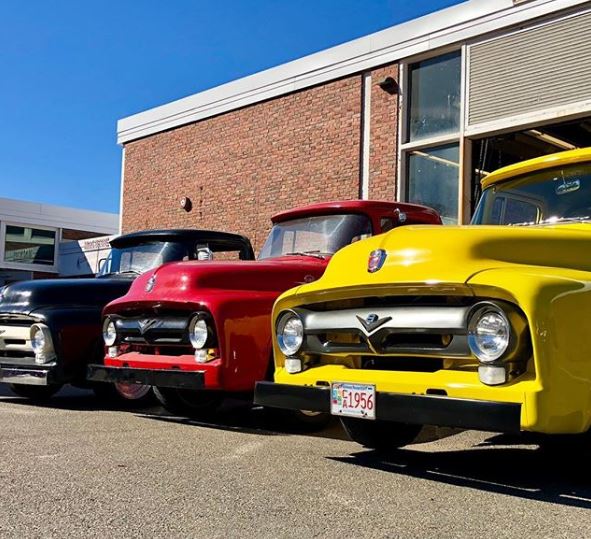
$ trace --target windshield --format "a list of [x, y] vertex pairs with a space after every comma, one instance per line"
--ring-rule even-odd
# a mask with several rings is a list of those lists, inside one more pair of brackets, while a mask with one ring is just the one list
[[484, 191], [471, 224], [522, 225], [578, 220], [591, 220], [591, 164], [585, 163], [549, 169], [524, 175], [488, 188]]
[[275, 224], [272, 229], [259, 255], [259, 259], [269, 258], [287, 255], [306, 255], [315, 256], [331, 255], [344, 246], [348, 244], [371, 235], [371, 224], [368, 216], [353, 214], [345, 214], [341, 215], [324, 215], [291, 220]]
[[118, 274], [140, 274], [148, 270], [167, 262], [185, 260], [192, 258], [187, 245], [182, 243], [170, 242], [150, 242], [122, 248], [112, 248], [110, 253], [106, 259], [99, 272], [99, 276]]

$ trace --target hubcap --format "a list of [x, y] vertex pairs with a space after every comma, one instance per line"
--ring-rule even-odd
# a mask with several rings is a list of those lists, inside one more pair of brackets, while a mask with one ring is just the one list
[[136, 400], [140, 399], [148, 394], [151, 389], [149, 385], [121, 383], [115, 383], [114, 385], [116, 389], [120, 396], [128, 400]]

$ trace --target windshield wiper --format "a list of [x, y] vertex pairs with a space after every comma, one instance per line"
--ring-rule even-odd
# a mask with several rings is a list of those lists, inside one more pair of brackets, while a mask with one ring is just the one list
[[578, 222], [591, 221], [591, 216], [580, 216], [578, 217], [552, 217], [542, 220], [538, 222], [530, 222], [510, 223], [509, 226], [525, 226], [545, 224], [563, 223], [574, 222]]
[[321, 255], [319, 250], [314, 250], [312, 251], [306, 251], [294, 252], [284, 253], [285, 256], [308, 256], [324, 260], [326, 256], [322, 254]]

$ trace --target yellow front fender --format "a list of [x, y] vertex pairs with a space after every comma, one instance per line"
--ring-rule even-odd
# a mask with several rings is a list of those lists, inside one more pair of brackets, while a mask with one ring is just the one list
[[488, 296], [511, 301], [519, 306], [527, 317], [531, 334], [536, 377], [543, 389], [540, 393], [530, 396], [536, 403], [526, 403], [525, 408], [529, 414], [538, 417], [528, 417], [526, 422], [536, 425], [536, 429], [545, 432], [582, 432], [591, 428], [591, 330], [589, 316], [591, 309], [591, 280], [588, 272], [552, 268], [515, 266], [515, 267], [486, 270], [475, 275], [467, 282], [478, 296]]

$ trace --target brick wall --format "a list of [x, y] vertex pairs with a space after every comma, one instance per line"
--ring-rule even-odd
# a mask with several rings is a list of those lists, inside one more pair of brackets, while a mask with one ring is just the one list
[[398, 115], [398, 94], [391, 94], [383, 90], [378, 84], [380, 80], [391, 77], [398, 81], [399, 77], [398, 65], [392, 65], [374, 70], [371, 74], [372, 79], [371, 96], [370, 150], [369, 169], [369, 188], [370, 198], [377, 199], [394, 200], [396, 193], [397, 159]]
[[[125, 177], [123, 199], [123, 232], [149, 228], [190, 227], [226, 230], [248, 235], [257, 251], [268, 234], [271, 214], [299, 205], [337, 199], [359, 198], [362, 76], [357, 75], [277, 98], [128, 143], [125, 147]], [[396, 125], [395, 96], [390, 96], [378, 88], [372, 90], [372, 112], [372, 136], [377, 135], [376, 143], [372, 144], [371, 197], [392, 199], [394, 192], [394, 176], [388, 177], [394, 169]], [[180, 199], [186, 196], [192, 200], [192, 210], [186, 213], [180, 206]], [[393, 156], [385, 155], [393, 149]]]

